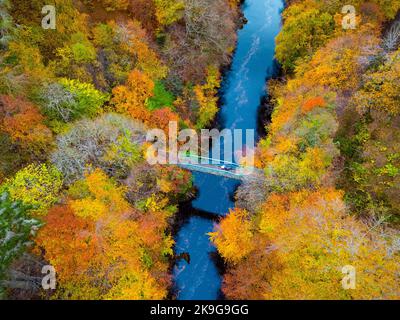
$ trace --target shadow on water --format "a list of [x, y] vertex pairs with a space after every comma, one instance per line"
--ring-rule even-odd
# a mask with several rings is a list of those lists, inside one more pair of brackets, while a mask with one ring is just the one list
[[[214, 245], [210, 242], [208, 233], [213, 231], [215, 223], [229, 212], [234, 206], [234, 192], [240, 184], [236, 181], [217, 176], [200, 173], [193, 173], [194, 183], [198, 191], [196, 198], [189, 203], [180, 206], [180, 212], [177, 217], [173, 232], [175, 241], [175, 262], [172, 268], [174, 286], [170, 296], [180, 300], [208, 300], [223, 299], [221, 288], [222, 275], [225, 270], [224, 263], [218, 254]], [[218, 128], [239, 129], [253, 129], [256, 141], [261, 133], [259, 129], [259, 116], [261, 100], [266, 94], [265, 80], [276, 75], [277, 69], [274, 58], [275, 44], [275, 38], [281, 28], [281, 12], [283, 8], [283, 0], [246, 0], [241, 7], [247, 22], [238, 32], [238, 40], [231, 66], [225, 71], [220, 96], [221, 107], [218, 117]]]
[[[267, 129], [271, 123], [272, 119], [272, 115], [274, 107], [271, 101], [271, 97], [266, 89], [265, 95], [261, 97], [260, 103], [257, 112], [257, 134], [259, 138], [266, 137], [268, 133]], [[282, 69], [279, 63], [274, 59], [272, 69], [272, 71], [268, 71], [268, 75], [266, 79], [266, 84], [269, 79], [279, 79], [282, 75]]]

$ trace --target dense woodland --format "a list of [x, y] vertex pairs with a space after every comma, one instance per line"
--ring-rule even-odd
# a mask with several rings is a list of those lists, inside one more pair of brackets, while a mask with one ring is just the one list
[[[95, 1], [47, 0], [34, 0], [1, 1], [0, 6], [0, 150], [0, 267], [1, 295], [11, 298], [96, 299], [166, 299], [171, 283], [170, 262], [174, 254], [170, 227], [179, 202], [188, 199], [193, 193], [191, 173], [172, 166], [151, 166], [145, 161], [146, 131], [150, 128], [166, 128], [170, 120], [178, 121], [180, 128], [204, 128], [212, 122], [217, 112], [217, 94], [221, 79], [220, 69], [229, 64], [236, 40], [236, 29], [240, 21], [237, 1], [189, 0], [99, 0]], [[41, 267], [50, 264], [57, 271], [57, 289], [41, 293]], [[55, 5], [57, 13], [56, 29], [42, 29], [43, 5]]]
[[[15, 299], [165, 299], [171, 286], [170, 262], [174, 255], [171, 225], [180, 202], [189, 199], [194, 193], [190, 172], [174, 166], [150, 166], [145, 159], [147, 128], [167, 128], [170, 120], [178, 121], [180, 128], [206, 128], [212, 124], [218, 111], [218, 91], [221, 85], [221, 70], [229, 65], [236, 41], [236, 31], [240, 24], [239, 0], [0, 0], [0, 296]], [[394, 22], [400, 6], [400, 0], [351, 1], [357, 8], [357, 29], [343, 31], [341, 8], [349, 1], [333, 0], [289, 0], [283, 15], [283, 28], [276, 40], [276, 57], [282, 68], [282, 77], [268, 82], [273, 111], [271, 124], [266, 125], [267, 134], [257, 146], [256, 165], [265, 172], [263, 179], [242, 184], [236, 194], [236, 208], [217, 224], [210, 236], [227, 265], [222, 291], [227, 299], [400, 299], [400, 130], [400, 24]], [[41, 267], [49, 264], [57, 269], [57, 290], [41, 291]], [[41, 28], [42, 6], [50, 4], [57, 7], [57, 26], [54, 30]], [[357, 271], [357, 287], [353, 290], [343, 290], [341, 283], [344, 265], [353, 265]]]
[[[266, 180], [262, 182], [243, 184], [237, 192], [237, 207], [222, 221], [211, 236], [228, 265], [228, 270], [224, 277], [223, 291], [229, 299], [400, 299], [400, 235], [399, 231], [400, 213], [400, 71], [400, 25], [395, 19], [400, 6], [400, 1], [352, 1], [357, 11], [357, 27], [353, 30], [343, 30], [341, 8], [349, 1], [305, 0], [289, 2], [283, 14], [284, 25], [277, 39], [276, 56], [283, 69], [282, 79], [269, 81], [269, 89], [274, 110], [271, 123], [267, 128], [268, 134], [258, 145], [257, 165], [264, 170]], [[356, 289], [346, 291], [341, 284], [343, 276], [342, 269], [347, 264], [356, 269]]]

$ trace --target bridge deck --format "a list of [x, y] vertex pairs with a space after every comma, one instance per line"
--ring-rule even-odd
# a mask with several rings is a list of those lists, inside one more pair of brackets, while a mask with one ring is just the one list
[[[236, 163], [216, 159], [208, 158], [197, 156], [187, 156], [182, 159], [178, 165], [183, 168], [188, 170], [193, 171], [220, 176], [241, 181], [251, 179], [257, 179], [257, 177], [262, 171], [256, 168], [252, 167], [248, 167], [242, 166]], [[228, 167], [230, 169], [223, 169], [222, 166]]]

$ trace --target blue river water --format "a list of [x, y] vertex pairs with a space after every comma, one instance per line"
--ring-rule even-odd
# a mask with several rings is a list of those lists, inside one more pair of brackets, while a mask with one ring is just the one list
[[[223, 128], [234, 129], [254, 129], [256, 139], [258, 112], [261, 98], [266, 92], [265, 82], [275, 73], [274, 53], [275, 49], [275, 39], [281, 27], [281, 12], [284, 5], [282, 0], [246, 0], [241, 8], [248, 22], [238, 33], [238, 41], [231, 68], [225, 75], [221, 92], [222, 105], [219, 114], [219, 118]], [[177, 300], [213, 300], [221, 298], [221, 278], [212, 256], [216, 249], [211, 243], [207, 234], [213, 230], [216, 216], [225, 216], [234, 205], [233, 197], [239, 182], [222, 177], [193, 172], [194, 183], [198, 190], [197, 198], [192, 201], [192, 207], [204, 213], [200, 215], [191, 215], [183, 224], [175, 237], [175, 250], [176, 254], [187, 252], [190, 256], [190, 263], [182, 259], [178, 260], [173, 270], [174, 284]], [[207, 215], [213, 215], [208, 220]]]

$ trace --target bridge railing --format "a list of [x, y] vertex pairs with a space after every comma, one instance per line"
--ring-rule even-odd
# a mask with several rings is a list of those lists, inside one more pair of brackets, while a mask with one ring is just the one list
[[[182, 153], [178, 156], [179, 160], [187, 158], [188, 159], [195, 160], [195, 164], [189, 160], [188, 162], [192, 164], [207, 165], [227, 165], [235, 167], [241, 167], [241, 165], [233, 162], [213, 158], [205, 157], [198, 155], [188, 154]], [[207, 161], [202, 161], [202, 160], [206, 160]]]

